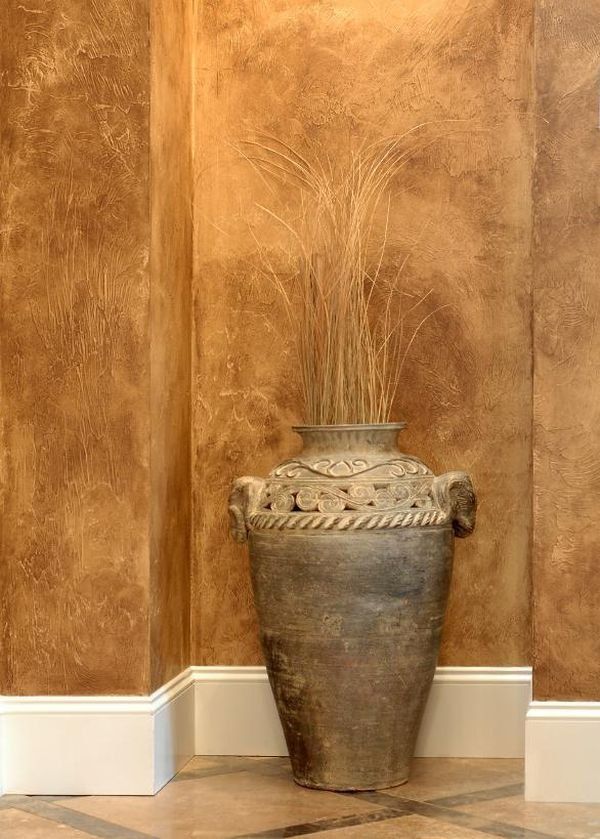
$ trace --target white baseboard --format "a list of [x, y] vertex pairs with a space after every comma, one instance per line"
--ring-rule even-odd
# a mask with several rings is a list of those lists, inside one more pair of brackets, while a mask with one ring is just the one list
[[[531, 696], [531, 668], [516, 668], [443, 667], [437, 669], [422, 725], [416, 751], [417, 756], [438, 757], [523, 757], [525, 717]], [[265, 669], [261, 667], [193, 667], [196, 684], [196, 753], [211, 755], [287, 755], [287, 750]]]
[[106, 794], [153, 795], [194, 755], [194, 679], [189, 669], [149, 696], [114, 697], [110, 696], [80, 697], [5, 697], [0, 700], [1, 743], [0, 748], [2, 793], [62, 795]]
[[162, 687], [163, 695], [154, 699], [153, 710], [153, 746], [154, 750], [153, 773], [153, 792], [160, 790], [195, 754], [194, 744], [195, 721], [195, 686], [193, 674], [190, 667], [178, 677], [180, 681], [170, 682], [171, 688]]
[[3, 739], [2, 715], [0, 711], [0, 797], [5, 793], [5, 789], [3, 781], [3, 767], [5, 752], [5, 747]]
[[193, 667], [196, 684], [196, 731], [195, 742], [196, 754], [213, 755], [285, 756], [288, 752], [265, 667]]
[[[288, 754], [264, 667], [192, 667], [150, 696], [110, 697], [0, 697], [0, 793], [68, 795], [153, 795], [195, 754], [278, 756]], [[524, 720], [530, 697], [531, 673], [530, 668], [478, 668], [450, 667], [437, 670], [417, 746], [418, 756], [481, 757], [523, 757], [524, 748]]]
[[416, 756], [427, 757], [520, 758], [524, 756], [524, 721], [531, 694], [531, 667], [439, 667], [436, 672], [426, 708], [416, 748]]
[[561, 702], [535, 701], [530, 703], [526, 721], [525, 798], [530, 801], [600, 803], [600, 702]]

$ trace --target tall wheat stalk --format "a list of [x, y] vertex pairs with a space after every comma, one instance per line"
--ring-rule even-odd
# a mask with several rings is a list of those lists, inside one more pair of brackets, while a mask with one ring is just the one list
[[[242, 154], [264, 177], [277, 179], [298, 189], [298, 211], [291, 222], [267, 206], [258, 205], [265, 213], [289, 232], [299, 258], [289, 286], [267, 259], [266, 270], [282, 298], [296, 342], [306, 424], [380, 423], [389, 421], [408, 353], [425, 321], [436, 312], [430, 311], [409, 331], [407, 324], [430, 293], [416, 299], [398, 284], [406, 259], [391, 281], [383, 269], [389, 228], [390, 200], [382, 207], [382, 200], [393, 178], [415, 153], [415, 148], [406, 148], [408, 136], [422, 126], [418, 126], [402, 136], [353, 150], [344, 166], [336, 165], [327, 157], [303, 153], [277, 138], [264, 135], [244, 142]], [[378, 244], [374, 246], [376, 213], [385, 215]]]

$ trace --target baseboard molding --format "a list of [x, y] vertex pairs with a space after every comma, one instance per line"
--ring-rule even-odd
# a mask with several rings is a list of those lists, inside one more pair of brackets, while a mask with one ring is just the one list
[[[437, 669], [418, 740], [416, 755], [431, 757], [523, 757], [525, 717], [531, 696], [531, 668], [516, 668], [442, 667]], [[196, 753], [210, 755], [286, 755], [287, 751], [266, 672], [263, 667], [193, 667], [196, 686]]]
[[196, 754], [213, 755], [285, 756], [288, 752], [267, 675], [264, 667], [193, 667], [196, 684], [196, 721], [195, 744]]
[[529, 704], [526, 720], [525, 795], [527, 800], [545, 802], [600, 803], [600, 702], [556, 702], [534, 701]]
[[[195, 754], [278, 756], [288, 754], [265, 667], [191, 667], [150, 696], [111, 697], [0, 697], [0, 793], [59, 795], [153, 795]], [[530, 668], [493, 668], [445, 667], [436, 672], [417, 746], [417, 755], [435, 757], [522, 757], [524, 752], [524, 721], [530, 698], [531, 674]]]
[[151, 695], [122, 697], [105, 696], [85, 697], [5, 697], [0, 700], [1, 743], [0, 748], [2, 793], [62, 795], [153, 795], [194, 755], [194, 677], [189, 669]]
[[442, 667], [437, 669], [426, 708], [416, 748], [416, 756], [425, 757], [520, 758], [524, 757], [524, 721], [531, 695], [531, 667]]

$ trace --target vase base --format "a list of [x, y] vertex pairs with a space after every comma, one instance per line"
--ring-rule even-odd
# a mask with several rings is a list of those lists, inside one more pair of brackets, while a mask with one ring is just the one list
[[371, 784], [360, 784], [360, 785], [325, 783], [314, 782], [307, 779], [299, 779], [294, 776], [294, 782], [298, 785], [306, 788], [318, 790], [325, 790], [335, 792], [340, 792], [353, 793], [374, 791], [383, 789], [387, 789], [403, 785], [409, 781], [408, 777], [396, 780], [381, 782], [375, 782]]

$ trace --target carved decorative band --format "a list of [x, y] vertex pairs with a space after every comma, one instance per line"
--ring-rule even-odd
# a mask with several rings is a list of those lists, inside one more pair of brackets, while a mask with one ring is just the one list
[[342, 486], [335, 481], [323, 482], [316, 484], [299, 483], [295, 485], [287, 483], [268, 481], [261, 497], [258, 512], [272, 513], [309, 512], [317, 512], [328, 514], [338, 514], [345, 511], [372, 512], [397, 512], [401, 509], [405, 510], [415, 507], [430, 509], [436, 506], [433, 502], [432, 491], [432, 478], [416, 481], [403, 481], [380, 483], [346, 483]]
[[248, 516], [248, 523], [252, 528], [259, 529], [331, 530], [382, 529], [440, 525], [449, 523], [449, 516], [446, 512], [437, 510], [405, 510], [394, 513], [376, 513], [356, 516], [347, 514], [331, 515], [325, 515], [321, 513], [305, 514], [294, 512], [285, 514], [253, 513]]
[[288, 479], [318, 477], [334, 478], [361, 477], [367, 476], [372, 479], [387, 478], [391, 479], [412, 476], [432, 476], [431, 472], [420, 460], [405, 455], [401, 458], [397, 458], [386, 461], [372, 463], [364, 459], [322, 459], [313, 463], [300, 459], [286, 461], [271, 472], [271, 477]]
[[475, 526], [476, 498], [469, 476], [462, 472], [451, 472], [418, 485], [408, 482], [388, 483], [381, 486], [353, 485], [347, 484], [343, 490], [334, 483], [311, 487], [274, 486], [259, 478], [245, 476], [235, 481], [229, 504], [232, 535], [240, 542], [246, 541], [249, 530], [270, 529], [285, 530], [328, 531], [439, 526], [450, 523], [456, 535], [460, 537], [470, 534]]

